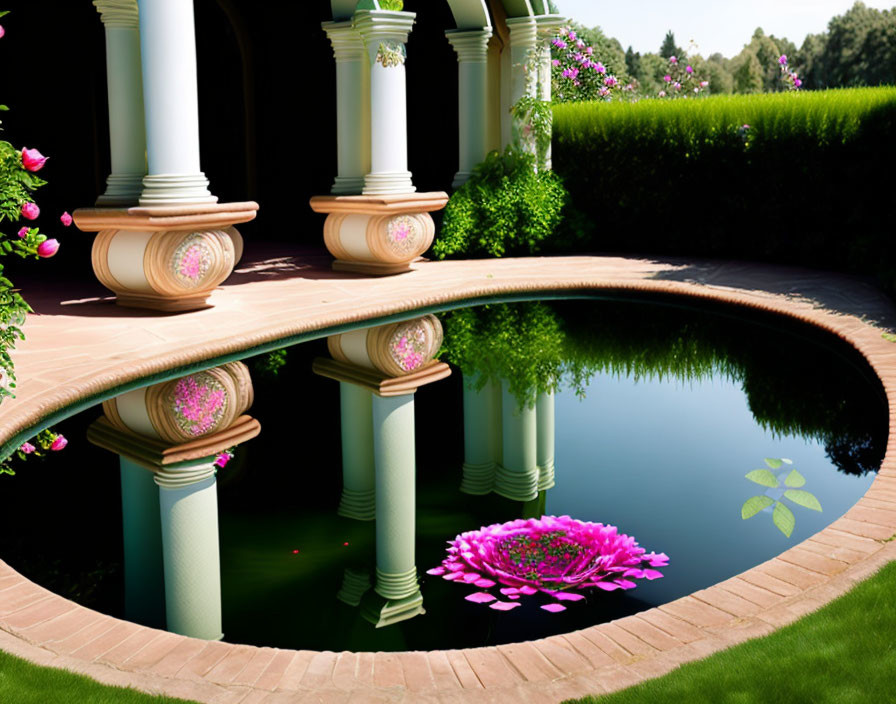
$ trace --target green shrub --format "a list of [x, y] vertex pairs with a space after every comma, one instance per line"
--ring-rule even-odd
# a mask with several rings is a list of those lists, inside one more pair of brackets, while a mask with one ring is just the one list
[[536, 252], [559, 226], [568, 196], [561, 179], [551, 171], [535, 171], [535, 156], [508, 146], [503, 153], [493, 152], [475, 168], [471, 179], [453, 194], [445, 210], [440, 235], [433, 248], [435, 255], [441, 259], [451, 255], [480, 256], [526, 255]]
[[878, 274], [896, 291], [896, 266], [890, 210], [891, 173], [896, 153], [896, 87], [742, 96], [715, 96], [699, 101], [570, 104], [554, 106], [553, 166], [568, 186], [573, 205], [586, 215], [580, 227], [585, 249], [594, 250], [757, 259]]

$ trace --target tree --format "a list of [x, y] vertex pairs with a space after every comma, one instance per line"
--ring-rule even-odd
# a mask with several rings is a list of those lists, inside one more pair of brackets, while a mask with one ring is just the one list
[[660, 49], [659, 54], [663, 59], [669, 59], [672, 55], [680, 58], [684, 58], [684, 52], [681, 48], [676, 46], [674, 34], [670, 29], [666, 35]]
[[733, 73], [734, 87], [735, 91], [742, 94], [757, 93], [761, 92], [763, 88], [763, 72], [762, 67], [755, 53], [749, 49], [744, 49], [732, 62], [735, 66]]
[[629, 46], [625, 55], [625, 62], [627, 71], [631, 77], [638, 78], [641, 71], [641, 54], [634, 52], [632, 46]]

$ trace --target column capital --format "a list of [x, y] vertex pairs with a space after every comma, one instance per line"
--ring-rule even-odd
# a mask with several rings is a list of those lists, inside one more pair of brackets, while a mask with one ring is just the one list
[[139, 26], [139, 14], [137, 0], [93, 0], [94, 5], [101, 16], [101, 20], [107, 28], [116, 28], [137, 29]]
[[365, 43], [372, 41], [390, 41], [406, 43], [415, 22], [416, 13], [406, 12], [363, 10], [357, 10], [354, 15], [351, 22], [354, 27], [364, 38]]
[[473, 30], [452, 30], [446, 31], [446, 37], [456, 52], [459, 62], [487, 62], [488, 44], [493, 32], [490, 27]]
[[337, 63], [344, 61], [359, 61], [363, 58], [365, 51], [364, 42], [360, 33], [354, 26], [351, 21], [333, 22], [321, 22], [321, 26], [331, 43], [335, 59]]
[[519, 17], [515, 18], [510, 18], [506, 21], [510, 34], [510, 43], [511, 47], [534, 47], [536, 43], [537, 39], [538, 28], [535, 20], [531, 17]]
[[548, 38], [557, 33], [558, 30], [568, 25], [568, 19], [560, 15], [539, 15], [534, 18], [537, 28], [538, 34], [540, 38]]
[[191, 462], [175, 467], [160, 468], [154, 472], [154, 481], [161, 489], [180, 489], [206, 480], [215, 476], [217, 469], [213, 459]]

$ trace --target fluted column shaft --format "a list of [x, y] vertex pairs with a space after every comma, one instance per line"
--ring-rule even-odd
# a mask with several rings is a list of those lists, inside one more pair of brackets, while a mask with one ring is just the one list
[[[538, 96], [541, 100], [549, 103], [552, 99], [552, 87], [551, 82], [552, 70], [550, 41], [566, 23], [566, 19], [556, 15], [543, 15], [535, 18], [537, 29], [537, 40]], [[549, 171], [552, 167], [552, 149], [549, 143], [541, 165]]]
[[370, 66], [367, 60], [367, 52], [360, 34], [349, 22], [324, 22], [322, 26], [332, 44], [336, 66], [337, 124], [337, 176], [331, 190], [334, 195], [361, 194], [364, 183], [364, 176], [371, 170], [370, 153], [371, 128], [370, 123]]
[[363, 193], [369, 195], [412, 193], [416, 190], [407, 167], [407, 107], [405, 59], [407, 37], [414, 23], [415, 13], [360, 10], [353, 16], [353, 24], [362, 36], [367, 50], [370, 69], [371, 163], [371, 171], [365, 176]]
[[216, 202], [216, 198], [209, 193], [208, 182], [200, 167], [197, 77], [193, 0], [139, 0], [140, 31], [147, 145], [148, 171], [140, 201], [141, 205], [171, 205]]
[[146, 147], [138, 8], [136, 0], [93, 0], [100, 15], [105, 31], [111, 169], [105, 193], [96, 200], [98, 206], [124, 206], [137, 204], [142, 190], [142, 181], [146, 171]]
[[489, 380], [482, 389], [475, 389], [479, 377], [465, 375], [463, 386], [464, 458], [462, 483], [460, 488], [462, 492], [475, 495], [484, 495], [490, 493], [494, 487], [496, 467], [500, 460], [501, 446], [501, 393], [499, 385]]
[[360, 520], [373, 520], [376, 516], [375, 470], [372, 407], [372, 392], [365, 388], [346, 382], [340, 382], [341, 445], [342, 449], [343, 489], [338, 514], [345, 517]]
[[555, 449], [555, 399], [554, 392], [538, 394], [536, 406], [537, 465], [539, 470], [538, 491], [550, 489], [555, 485], [555, 469], [554, 465]]
[[487, 152], [488, 43], [492, 33], [491, 27], [483, 29], [445, 32], [448, 40], [456, 51], [458, 60], [459, 158], [459, 168], [452, 184], [452, 188], [458, 188], [470, 178], [474, 166], [484, 160]]
[[[507, 23], [510, 34], [510, 106], [515, 105], [519, 99], [525, 96], [535, 97], [538, 80], [538, 70], [528, 71], [530, 63], [534, 63], [537, 44], [537, 26], [534, 19], [529, 17], [508, 18]], [[510, 123], [510, 135], [505, 134], [505, 144], [509, 139], [516, 143], [520, 142], [520, 125], [513, 119]]]
[[215, 640], [222, 638], [220, 568], [217, 497], [214, 457], [193, 462], [186, 462], [176, 468], [168, 467], [155, 473], [155, 481], [159, 486], [159, 497], [164, 565], [167, 629], [172, 632], [196, 638]]
[[517, 501], [528, 501], [537, 497], [539, 473], [537, 463], [537, 441], [536, 408], [532, 406], [520, 405], [516, 398], [509, 390], [509, 384], [505, 379], [502, 383], [502, 462], [496, 472], [495, 492], [502, 496]]

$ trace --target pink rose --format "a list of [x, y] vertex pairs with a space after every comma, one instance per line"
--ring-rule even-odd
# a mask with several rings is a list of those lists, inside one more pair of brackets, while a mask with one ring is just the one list
[[214, 465], [220, 468], [224, 468], [232, 458], [231, 454], [227, 452], [223, 452], [218, 455], [215, 460]]
[[669, 59], [670, 63], [673, 64], [677, 64], [678, 60], [677, 57], [673, 56], [672, 55]]
[[29, 227], [22, 227], [17, 233], [18, 237], [20, 238], [24, 238], [28, 235], [29, 231]]
[[21, 207], [21, 213], [23, 217], [29, 220], [33, 220], [37, 218], [40, 214], [40, 210], [36, 203], [30, 202], [25, 202]]
[[34, 445], [26, 441], [19, 449], [25, 454], [29, 454], [33, 453], [36, 449]]
[[5, 34], [5, 30], [1, 25], [0, 27], [0, 38], [2, 38]]
[[60, 220], [64, 226], [68, 227], [72, 224], [73, 220], [72, 216], [66, 211], [60, 216]]
[[[39, 257], [46, 258], [54, 256], [57, 252], [60, 246], [59, 242], [55, 239], [47, 239], [38, 246], [37, 253]], [[52, 448], [55, 449], [62, 449], [61, 448]], [[63, 442], [66, 442], [63, 437]]]
[[28, 149], [23, 146], [22, 153], [22, 162], [25, 169], [32, 172], [35, 172], [41, 169], [44, 165], [48, 158], [43, 156], [37, 149]]
[[[61, 434], [56, 436], [51, 445], [50, 449], [53, 451], [59, 451], [66, 447], [68, 443], [67, 439]], [[54, 239], [49, 241], [55, 241]]]
[[667, 74], [664, 77], [664, 81], [668, 83], [672, 81], [671, 75]]

